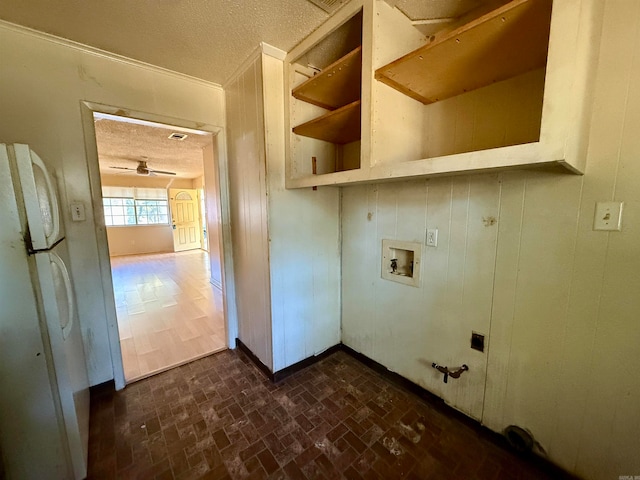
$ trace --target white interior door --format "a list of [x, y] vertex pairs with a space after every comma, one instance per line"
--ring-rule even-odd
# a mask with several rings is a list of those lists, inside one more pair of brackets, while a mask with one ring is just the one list
[[170, 202], [172, 223], [174, 242], [174, 252], [200, 248], [201, 244], [199, 202], [196, 189], [170, 189]]

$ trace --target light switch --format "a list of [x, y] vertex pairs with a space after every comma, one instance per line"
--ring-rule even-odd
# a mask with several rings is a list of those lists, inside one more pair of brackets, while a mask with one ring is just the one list
[[427, 229], [426, 236], [426, 245], [432, 247], [437, 247], [438, 229]]
[[622, 202], [596, 202], [593, 230], [620, 231], [621, 227], [622, 210], [623, 204]]
[[84, 205], [81, 203], [72, 203], [70, 205], [72, 221], [76, 222], [85, 221], [86, 219]]

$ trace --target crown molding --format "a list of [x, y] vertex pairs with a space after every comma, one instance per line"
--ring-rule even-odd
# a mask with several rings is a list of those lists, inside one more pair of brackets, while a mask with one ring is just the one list
[[87, 54], [103, 58], [109, 60], [162, 74], [172, 76], [179, 79], [199, 83], [210, 88], [223, 89], [221, 85], [196, 77], [137, 60], [94, 47], [60, 37], [16, 24], [0, 19], [0, 28], [5, 30], [35, 38], [65, 47], [75, 49]]

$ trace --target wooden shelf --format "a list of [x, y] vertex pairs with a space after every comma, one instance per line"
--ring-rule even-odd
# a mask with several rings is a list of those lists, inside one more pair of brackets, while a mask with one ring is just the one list
[[310, 78], [292, 90], [292, 95], [297, 99], [331, 110], [336, 109], [360, 99], [361, 90], [362, 50], [360, 46], [324, 69], [316, 75]]
[[548, 48], [552, 0], [515, 0], [461, 27], [377, 70], [375, 75], [376, 79], [425, 104], [451, 97], [545, 66]]
[[309, 137], [337, 144], [344, 144], [353, 142], [359, 140], [361, 135], [361, 118], [360, 99], [345, 106], [329, 112], [322, 116], [293, 128], [294, 133], [302, 136]]

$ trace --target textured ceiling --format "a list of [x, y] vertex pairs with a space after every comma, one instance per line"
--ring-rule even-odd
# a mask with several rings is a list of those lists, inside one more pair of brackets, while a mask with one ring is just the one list
[[[238, 67], [262, 41], [287, 52], [328, 18], [328, 14], [307, 0], [47, 0], [0, 0], [0, 19], [138, 60], [220, 84], [224, 84]], [[386, 0], [396, 6], [413, 20], [437, 19], [457, 17], [478, 6], [496, 0]], [[427, 35], [444, 25], [437, 22], [427, 26]]]
[[482, 5], [487, 0], [401, 0], [391, 1], [387, 2], [394, 5], [402, 11], [408, 17], [412, 20], [435, 19], [458, 17], [467, 12]]
[[[137, 60], [220, 84], [224, 83], [262, 41], [287, 52], [319, 26], [330, 15], [306, 0], [11, 0], [0, 0], [0, 19]], [[136, 175], [109, 167], [115, 166], [135, 168], [139, 160], [146, 160], [149, 168], [176, 172], [180, 178], [195, 178], [202, 175], [202, 148], [211, 141], [211, 135], [190, 134], [184, 141], [170, 140], [167, 129], [98, 118], [95, 123], [101, 172], [107, 174]], [[504, 3], [508, 0], [385, 0], [413, 20], [429, 20], [420, 28], [426, 35], [454, 23], [440, 20], [458, 18], [477, 8], [486, 8], [488, 4]]]
[[126, 167], [135, 169], [140, 160], [144, 160], [151, 169], [175, 172], [179, 178], [197, 178], [203, 174], [203, 158], [202, 149], [212, 142], [212, 134], [199, 135], [191, 132], [184, 140], [169, 139], [168, 136], [175, 131], [168, 127], [155, 127], [133, 123], [98, 118], [95, 122], [95, 127], [100, 170], [101, 174], [136, 175], [136, 173], [109, 167]]
[[138, 60], [220, 84], [224, 83], [259, 44], [265, 42], [283, 50], [288, 51], [322, 23], [329, 15], [307, 0], [30, 0], [1, 0], [0, 7], [1, 19]]

